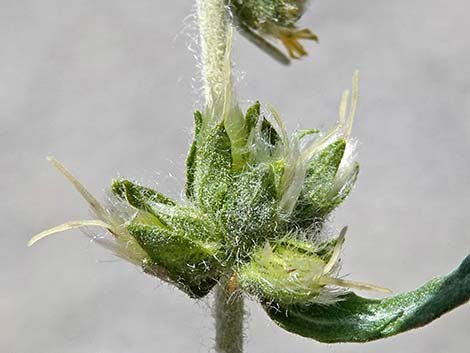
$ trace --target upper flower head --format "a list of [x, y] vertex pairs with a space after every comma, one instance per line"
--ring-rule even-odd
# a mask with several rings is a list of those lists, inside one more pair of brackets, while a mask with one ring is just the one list
[[270, 43], [271, 38], [281, 41], [287, 50], [289, 57], [295, 59], [297, 59], [308, 54], [298, 40], [304, 39], [318, 41], [318, 37], [308, 29], [297, 29], [297, 23], [305, 12], [307, 5], [307, 0], [233, 0], [229, 2], [233, 17], [243, 35], [269, 54], [282, 63], [289, 64], [289, 58], [277, 48]]

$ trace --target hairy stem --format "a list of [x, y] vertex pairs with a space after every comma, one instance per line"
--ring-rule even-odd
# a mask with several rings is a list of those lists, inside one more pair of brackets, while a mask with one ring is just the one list
[[[230, 79], [230, 63], [227, 59], [227, 51], [230, 51], [230, 40], [228, 40], [229, 26], [225, 0], [197, 0], [197, 8], [202, 58], [202, 71], [204, 86], [204, 92], [207, 106], [211, 107], [223, 97], [226, 101], [226, 88]], [[244, 310], [243, 297], [233, 292], [233, 288], [230, 288], [230, 277], [224, 277], [216, 288], [214, 310], [216, 334], [216, 353], [243, 353], [243, 328]]]
[[216, 99], [222, 95], [225, 85], [226, 76], [225, 72], [226, 68], [225, 61], [226, 56], [227, 34], [228, 25], [227, 10], [225, 6], [225, 0], [197, 0], [197, 8], [200, 37], [200, 42], [202, 54], [202, 71], [204, 86], [204, 91], [207, 105], [210, 106]]
[[222, 279], [220, 284], [216, 287], [215, 300], [215, 308], [216, 344], [215, 348], [217, 353], [243, 353], [243, 331], [244, 309], [243, 297], [238, 293], [233, 293], [229, 287], [230, 279]]

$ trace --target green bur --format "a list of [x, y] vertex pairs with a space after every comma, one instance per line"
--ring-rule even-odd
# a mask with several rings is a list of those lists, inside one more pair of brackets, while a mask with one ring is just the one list
[[250, 262], [241, 265], [237, 270], [239, 285], [247, 292], [259, 298], [265, 302], [275, 302], [279, 304], [288, 305], [295, 303], [309, 303], [316, 300], [322, 288], [320, 281], [323, 269], [331, 258], [336, 244], [336, 240], [317, 245], [300, 241], [292, 238], [279, 241], [272, 247], [268, 245], [258, 248], [254, 253]]
[[208, 294], [218, 282], [230, 278], [231, 288], [248, 294], [262, 303], [269, 316], [281, 327], [291, 332], [323, 342], [364, 342], [386, 337], [424, 325], [470, 299], [470, 258], [466, 259], [456, 271], [447, 276], [431, 281], [415, 291], [380, 300], [361, 298], [348, 290], [352, 288], [381, 290], [380, 287], [338, 278], [339, 256], [344, 239], [345, 228], [337, 239], [321, 239], [321, 228], [331, 213], [349, 194], [357, 177], [358, 167], [347, 155], [351, 122], [341, 116], [340, 123], [331, 132], [306, 144], [305, 139], [317, 130], [299, 131], [289, 140], [276, 113], [277, 128], [262, 115], [258, 101], [243, 115], [236, 105], [219, 116], [213, 112], [195, 113], [196, 128], [194, 140], [187, 159], [186, 202], [177, 202], [156, 191], [127, 180], [114, 180], [111, 190], [117, 202], [108, 207], [102, 205], [54, 158], [49, 159], [73, 184], [90, 205], [98, 219], [68, 222], [39, 234], [31, 240], [30, 245], [50, 234], [84, 226], [104, 227], [114, 238], [114, 242], [96, 239], [120, 256], [142, 267], [144, 271], [173, 284], [193, 298], [201, 298]]

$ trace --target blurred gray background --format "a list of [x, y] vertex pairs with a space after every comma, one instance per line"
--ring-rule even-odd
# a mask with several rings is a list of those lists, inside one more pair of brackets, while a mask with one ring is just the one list
[[[1, 201], [0, 294], [0, 353], [104, 353], [207, 352], [212, 350], [210, 300], [194, 302], [178, 291], [144, 274], [88, 240], [79, 230], [51, 238], [28, 250], [26, 243], [32, 234], [65, 221], [89, 216], [86, 205], [63, 177], [46, 163], [45, 156], [52, 154], [60, 159], [98, 196], [118, 174], [154, 186], [178, 198], [184, 183], [183, 166], [192, 132], [192, 112], [202, 104], [197, 67], [193, 1], [125, 0], [0, 0], [0, 189]], [[470, 28], [468, 0], [364, 1], [315, 0], [302, 22], [320, 36], [321, 44], [306, 43], [310, 56], [288, 68], [283, 68], [237, 34], [234, 51], [239, 95], [243, 106], [256, 99], [276, 105], [291, 131], [298, 127], [330, 128], [336, 120], [340, 93], [350, 85], [353, 69], [360, 69], [360, 103], [353, 134], [360, 140], [358, 159], [363, 167], [354, 193], [335, 215], [334, 227], [349, 225], [343, 269], [355, 279], [388, 286], [398, 292], [414, 288], [433, 277], [451, 271], [470, 251], [469, 183], [470, 117]], [[271, 323], [257, 304], [250, 302], [246, 352], [294, 353], [315, 352], [434, 352], [459, 353], [468, 351], [470, 305], [464, 306], [422, 329], [368, 345], [323, 345], [282, 331]]]

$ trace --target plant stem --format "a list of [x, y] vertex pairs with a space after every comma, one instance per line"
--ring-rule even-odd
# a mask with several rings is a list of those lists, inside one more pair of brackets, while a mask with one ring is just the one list
[[225, 72], [227, 68], [225, 64], [228, 26], [227, 10], [225, 6], [225, 0], [197, 0], [197, 9], [202, 57], [202, 71], [204, 86], [204, 92], [207, 106], [211, 106], [218, 98], [222, 96], [226, 83], [225, 81], [227, 76]]
[[216, 288], [215, 297], [215, 308], [216, 344], [215, 348], [217, 353], [243, 353], [243, 331], [244, 309], [243, 296], [236, 293], [231, 293], [229, 289], [229, 283], [230, 279], [224, 278]]
[[[207, 107], [212, 107], [225, 96], [226, 87], [231, 83], [227, 82], [230, 78], [230, 62], [227, 61], [229, 48], [227, 39], [229, 26], [225, 0], [197, 0], [197, 9], [202, 57], [202, 71], [204, 86], [204, 91]], [[230, 276], [224, 276], [216, 287], [214, 310], [216, 334], [216, 344], [215, 348], [217, 353], [243, 353], [243, 328], [244, 310], [243, 297], [235, 293], [229, 288]]]

